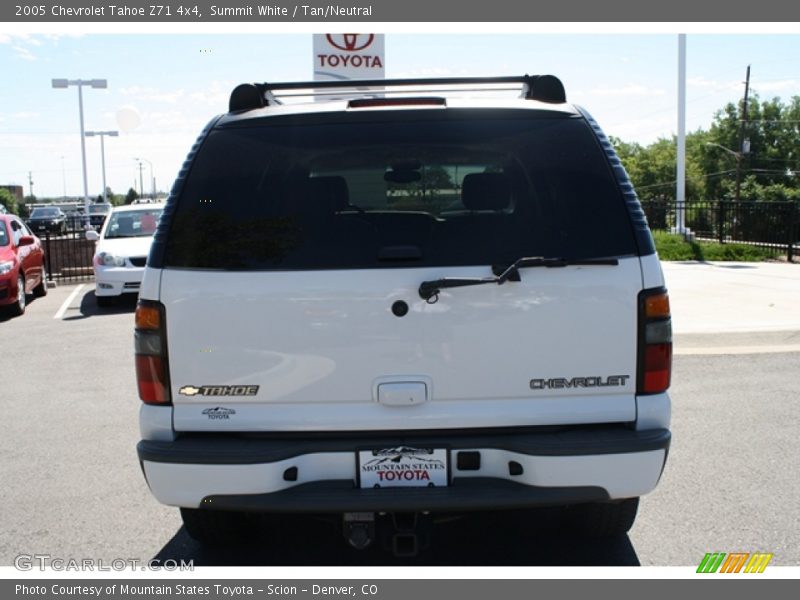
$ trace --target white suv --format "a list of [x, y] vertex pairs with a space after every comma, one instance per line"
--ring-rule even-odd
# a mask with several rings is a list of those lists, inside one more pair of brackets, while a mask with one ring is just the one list
[[[416, 515], [563, 505], [565, 521], [590, 534], [621, 534], [633, 525], [639, 497], [656, 488], [670, 444], [671, 323], [662, 271], [643, 212], [627, 176], [606, 137], [585, 110], [566, 103], [562, 83], [552, 75], [497, 78], [241, 85], [231, 95], [230, 112], [211, 121], [192, 149], [167, 202], [147, 264], [136, 315], [136, 364], [141, 407], [139, 456], [148, 485], [159, 502], [180, 508], [189, 535], [212, 544], [246, 533], [251, 514], [312, 513], [339, 515], [346, 538], [357, 548], [369, 544], [386, 514], [413, 525]], [[349, 85], [346, 99], [283, 105], [281, 94], [313, 93]], [[484, 98], [475, 88], [512, 84], [522, 89], [521, 98]], [[415, 549], [415, 527], [389, 531], [396, 549]], [[475, 98], [440, 91], [466, 85]], [[357, 91], [376, 84], [384, 89], [378, 95]]]

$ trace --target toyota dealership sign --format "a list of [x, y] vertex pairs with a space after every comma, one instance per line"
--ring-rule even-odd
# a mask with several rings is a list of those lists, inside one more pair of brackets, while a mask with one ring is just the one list
[[385, 51], [383, 34], [353, 33], [336, 33], [332, 34], [313, 34], [314, 80], [336, 80], [381, 79], [385, 77]]

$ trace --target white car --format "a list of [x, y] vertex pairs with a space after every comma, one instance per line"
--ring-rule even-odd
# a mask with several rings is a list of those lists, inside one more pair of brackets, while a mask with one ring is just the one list
[[87, 231], [85, 236], [88, 240], [97, 242], [93, 262], [96, 284], [95, 295], [99, 306], [110, 306], [115, 299], [126, 293], [138, 294], [147, 258], [156, 228], [164, 205], [146, 205], [126, 206], [114, 208], [104, 223], [100, 232]]
[[[425, 522], [437, 514], [563, 506], [564, 522], [588, 534], [621, 535], [634, 524], [639, 498], [657, 487], [670, 443], [671, 317], [661, 266], [641, 205], [610, 142], [586, 110], [567, 103], [562, 83], [552, 76], [380, 81], [386, 95], [355, 97], [368, 81], [241, 85], [232, 92], [229, 112], [211, 121], [194, 146], [174, 186], [148, 260], [136, 310], [135, 359], [141, 407], [138, 453], [147, 483], [159, 502], [179, 507], [189, 536], [212, 545], [254, 535], [251, 514], [312, 513], [335, 517], [350, 545], [361, 548], [380, 536], [399, 554], [414, 553], [426, 539]], [[309, 90], [349, 87], [346, 100], [289, 104], [303, 86]], [[495, 95], [486, 99], [446, 95], [441, 89], [457, 82]], [[496, 83], [517, 84], [521, 98], [497, 98]], [[423, 88], [417, 96], [393, 96], [390, 90], [413, 84]]]

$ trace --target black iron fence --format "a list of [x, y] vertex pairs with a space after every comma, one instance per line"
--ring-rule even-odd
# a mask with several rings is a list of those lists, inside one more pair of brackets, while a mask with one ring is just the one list
[[[760, 247], [775, 256], [784, 255], [791, 261], [800, 253], [800, 203], [781, 202], [694, 201], [682, 203], [671, 201], [650, 200], [641, 202], [651, 228], [655, 231], [673, 231], [678, 223], [679, 211], [683, 211], [684, 224], [697, 239], [715, 241], [722, 243], [740, 243]], [[93, 278], [92, 260], [96, 244], [85, 239], [85, 229], [75, 228], [62, 233], [50, 233], [44, 232], [39, 234], [45, 248], [48, 277], [61, 282], [85, 281]]]
[[95, 247], [95, 243], [86, 239], [84, 229], [70, 229], [62, 233], [43, 232], [38, 234], [44, 246], [48, 279], [53, 279], [59, 282], [73, 282], [89, 280], [94, 277], [92, 262]]
[[759, 247], [776, 256], [785, 254], [790, 261], [800, 253], [800, 203], [793, 202], [729, 201], [697, 201], [683, 202], [650, 200], [641, 202], [652, 230], [673, 231], [677, 225], [682, 210], [685, 225], [697, 239], [715, 241], [721, 244], [740, 243]]

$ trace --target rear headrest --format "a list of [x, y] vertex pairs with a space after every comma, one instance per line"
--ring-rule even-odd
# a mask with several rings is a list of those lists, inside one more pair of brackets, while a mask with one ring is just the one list
[[128, 234], [133, 232], [133, 225], [134, 221], [133, 217], [127, 215], [118, 217], [117, 223], [118, 229], [118, 233], [124, 234]]
[[502, 173], [473, 173], [465, 176], [463, 180], [462, 193], [462, 204], [469, 210], [502, 210], [509, 207], [511, 198], [511, 189], [507, 176]]
[[141, 229], [142, 233], [153, 233], [156, 229], [157, 225], [157, 221], [154, 215], [148, 214], [143, 214], [140, 219]]

